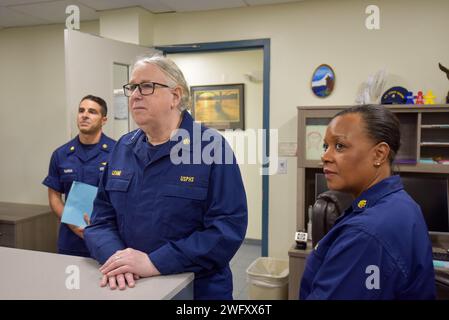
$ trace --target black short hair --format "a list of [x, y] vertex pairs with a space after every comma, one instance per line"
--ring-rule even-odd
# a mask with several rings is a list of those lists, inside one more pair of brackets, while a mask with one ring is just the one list
[[400, 123], [396, 115], [382, 105], [361, 105], [359, 106], [355, 106], [344, 110], [336, 114], [333, 118], [347, 114], [356, 113], [360, 114], [364, 122], [365, 128], [368, 135], [376, 144], [381, 142], [385, 142], [390, 146], [389, 161], [391, 166], [400, 147], [401, 142]]
[[81, 99], [80, 103], [85, 100], [90, 100], [97, 103], [101, 108], [101, 113], [103, 117], [107, 116], [107, 104], [105, 100], [97, 96], [91, 95], [90, 94], [85, 96]]

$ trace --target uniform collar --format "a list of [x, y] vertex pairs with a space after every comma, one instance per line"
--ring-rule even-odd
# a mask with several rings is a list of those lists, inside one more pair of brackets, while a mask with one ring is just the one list
[[[184, 129], [179, 131], [185, 134], [175, 134], [174, 139], [169, 141], [166, 145], [162, 147], [151, 161], [152, 162], [156, 161], [161, 158], [170, 154], [172, 147], [179, 143], [180, 148], [185, 152], [193, 152], [194, 145], [201, 143], [201, 136], [194, 140], [194, 126], [200, 126], [195, 131], [201, 132], [201, 124], [194, 122], [192, 117], [186, 110], [181, 114], [182, 120], [179, 129]], [[144, 144], [148, 142], [145, 138], [145, 133], [140, 128], [124, 143], [131, 146], [132, 146], [133, 151], [137, 156], [140, 159], [145, 163], [147, 158], [145, 146]]]
[[[184, 133], [188, 133], [188, 135], [184, 135], [179, 134], [176, 140], [171, 142], [171, 147], [179, 143], [180, 148], [184, 151], [193, 153], [194, 148], [201, 148], [201, 141], [202, 137], [201, 136], [202, 131], [201, 124], [194, 121], [194, 120], [188, 111], [184, 111], [182, 116], [183, 118], [179, 128], [185, 130]], [[200, 134], [200, 137], [195, 136]]]
[[359, 197], [354, 200], [352, 204], [352, 208], [353, 212], [362, 212], [366, 209], [373, 206], [381, 199], [392, 193], [404, 189], [399, 175], [393, 175], [381, 181], [362, 193]]
[[96, 156], [101, 152], [109, 153], [111, 148], [110, 139], [103, 133], [102, 133], [99, 141], [95, 148], [88, 153], [84, 150], [83, 145], [80, 141], [78, 135], [67, 144], [67, 152], [66, 150], [67, 155], [73, 154], [79, 157], [83, 161], [88, 161]]
[[98, 145], [100, 150], [104, 152], [109, 153], [111, 150], [112, 146], [110, 142], [111, 139], [108, 137], [103, 133], [102, 132], [100, 140]]

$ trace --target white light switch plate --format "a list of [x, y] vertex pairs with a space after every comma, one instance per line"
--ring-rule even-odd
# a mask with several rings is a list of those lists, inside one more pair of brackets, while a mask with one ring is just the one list
[[280, 174], [287, 174], [287, 159], [278, 159], [278, 169], [277, 173]]

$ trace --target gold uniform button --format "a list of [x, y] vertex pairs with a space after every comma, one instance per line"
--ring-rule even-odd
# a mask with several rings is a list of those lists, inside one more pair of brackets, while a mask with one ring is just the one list
[[103, 149], [107, 149], [108, 145], [107, 147], [107, 144], [104, 144], [102, 145]]
[[73, 147], [72, 145], [70, 148], [70, 151], [74, 151], [75, 149], [74, 145]]
[[183, 141], [183, 144], [186, 145], [190, 144], [190, 139], [189, 138], [185, 138]]
[[364, 208], [366, 206], [367, 202], [366, 200], [360, 200], [358, 203], [358, 207], [360, 208]]

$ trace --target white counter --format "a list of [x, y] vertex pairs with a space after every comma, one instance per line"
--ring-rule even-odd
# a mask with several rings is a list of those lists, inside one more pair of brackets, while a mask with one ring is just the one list
[[[115, 299], [158, 300], [178, 298], [193, 299], [193, 285], [194, 273], [188, 273], [154, 277], [137, 280], [134, 288], [128, 287], [124, 290], [111, 290], [107, 287], [100, 287], [101, 274], [99, 270], [99, 264], [94, 260], [90, 258], [77, 257], [43, 252], [0, 247], [0, 299], [61, 299], [106, 300]], [[73, 288], [74, 281], [70, 281], [76, 273], [79, 269], [79, 289], [67, 289], [66, 282]]]

